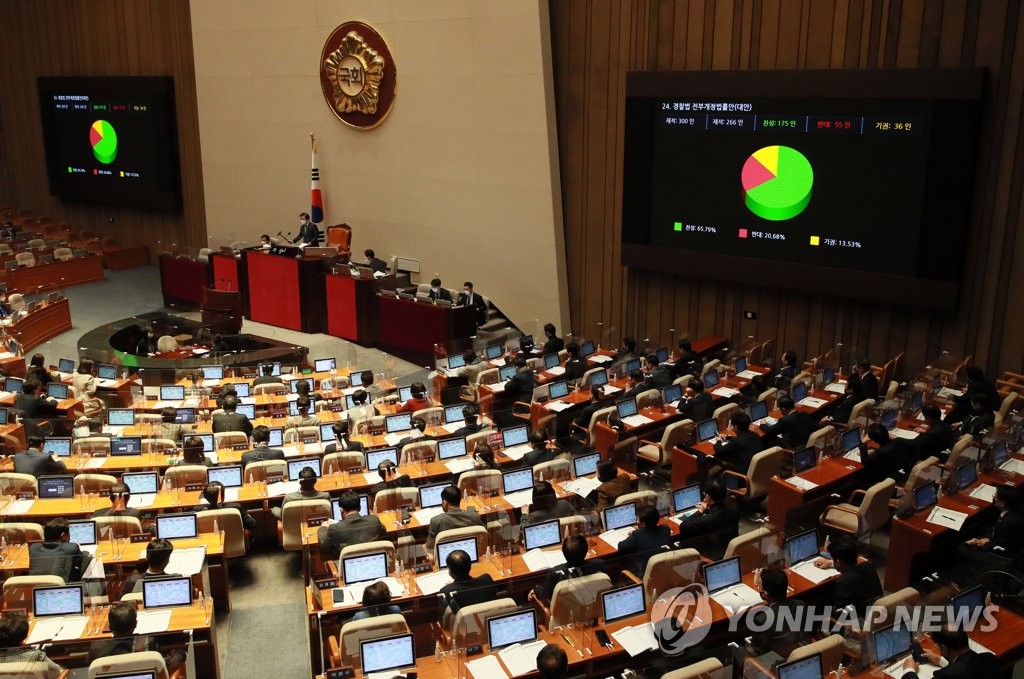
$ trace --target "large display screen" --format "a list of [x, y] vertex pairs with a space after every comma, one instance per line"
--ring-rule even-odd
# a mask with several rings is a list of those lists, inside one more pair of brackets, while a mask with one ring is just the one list
[[51, 192], [58, 197], [118, 205], [171, 209], [180, 205], [180, 185], [172, 77], [41, 77], [37, 81]]
[[631, 73], [627, 81], [624, 191], [622, 225], [624, 265], [843, 295], [896, 301], [898, 285], [911, 305], [950, 308], [955, 304], [973, 193], [982, 75], [980, 70], [895, 71]]

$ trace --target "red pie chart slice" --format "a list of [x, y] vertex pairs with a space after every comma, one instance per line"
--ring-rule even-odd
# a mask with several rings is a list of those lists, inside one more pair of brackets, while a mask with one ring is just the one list
[[96, 127], [90, 127], [90, 144], [95, 147], [102, 139], [102, 135]]
[[741, 178], [742, 186], [747, 190], [754, 188], [776, 177], [776, 175], [757, 160], [754, 156], [750, 156], [745, 163], [742, 169]]

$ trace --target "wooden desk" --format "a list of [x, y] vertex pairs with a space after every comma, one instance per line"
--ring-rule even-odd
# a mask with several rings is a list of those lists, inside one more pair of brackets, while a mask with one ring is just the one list
[[71, 329], [72, 325], [68, 298], [62, 297], [55, 302], [43, 304], [26, 315], [19, 315], [11, 325], [7, 325], [4, 329], [20, 343], [24, 352], [28, 352], [47, 341]]
[[105, 246], [102, 253], [103, 267], [110, 270], [121, 270], [148, 265], [150, 261], [149, 247], [144, 245], [118, 247], [114, 246]]
[[393, 353], [421, 365], [433, 363], [435, 346], [441, 345], [450, 351], [456, 341], [468, 338], [476, 333], [475, 312], [472, 308], [438, 306], [428, 303], [396, 298], [389, 295], [381, 295], [377, 297], [379, 308], [379, 323], [378, 348]]
[[327, 334], [357, 342], [364, 346], [372, 346], [376, 344], [379, 336], [379, 305], [376, 298], [377, 291], [384, 289], [395, 289], [397, 278], [394, 274], [375, 279], [367, 269], [360, 269], [360, 276], [354, 277], [349, 274], [347, 268], [342, 268], [343, 273], [325, 275], [324, 280], [326, 288], [327, 306]]
[[830, 496], [834, 493], [843, 491], [854, 483], [856, 475], [863, 467], [860, 463], [840, 457], [825, 459], [822, 463], [798, 476], [818, 485], [814, 488], [805, 491], [779, 477], [771, 478], [767, 501], [768, 518], [773, 525], [788, 530], [795, 530], [801, 527], [817, 525], [818, 517], [826, 505], [835, 502]]
[[50, 290], [104, 280], [103, 261], [100, 255], [87, 255], [66, 260], [61, 260], [17, 269], [0, 271], [0, 281], [8, 284], [8, 292], [34, 292], [38, 290]]
[[600, 452], [604, 457], [608, 457], [613, 446], [621, 439], [628, 437], [635, 437], [642, 439], [656, 440], [660, 438], [661, 431], [670, 424], [683, 418], [676, 408], [665, 406], [656, 407], [652, 406], [641, 410], [637, 413], [648, 418], [652, 421], [636, 427], [625, 425], [624, 431], [616, 430], [606, 423], [598, 423], [595, 427], [595, 435], [594, 448]]
[[249, 302], [248, 308], [250, 320], [308, 333], [318, 333], [326, 330], [326, 304], [323, 277], [323, 261], [317, 257], [301, 257], [297, 259], [262, 251], [244, 250], [243, 254]]
[[185, 257], [176, 256], [168, 253], [161, 253], [158, 260], [160, 273], [161, 288], [165, 306], [183, 305], [187, 307], [197, 308], [201, 306], [203, 295], [203, 290], [208, 283], [209, 273], [208, 265]]

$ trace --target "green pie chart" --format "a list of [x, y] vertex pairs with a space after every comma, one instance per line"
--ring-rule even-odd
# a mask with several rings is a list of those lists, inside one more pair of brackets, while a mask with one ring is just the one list
[[754, 214], [766, 220], [777, 221], [792, 219], [801, 213], [810, 202], [814, 178], [813, 168], [805, 156], [795, 149], [787, 146], [776, 145], [761, 148], [748, 157], [742, 169], [741, 180], [746, 207]]
[[116, 157], [117, 153], [117, 135], [112, 125], [108, 122], [104, 120], [97, 120], [92, 125], [90, 129], [90, 141], [95, 158], [100, 162], [106, 164], [112, 163]]

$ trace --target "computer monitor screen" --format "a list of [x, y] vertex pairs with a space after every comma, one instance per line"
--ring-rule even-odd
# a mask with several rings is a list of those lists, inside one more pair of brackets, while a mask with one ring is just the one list
[[445, 541], [437, 543], [437, 561], [439, 566], [445, 564], [448, 556], [452, 551], [461, 550], [466, 552], [474, 563], [478, 561], [478, 553], [477, 540], [473, 537], [469, 537], [461, 539]]
[[440, 460], [446, 460], [461, 457], [466, 454], [466, 441], [465, 437], [458, 437], [454, 438], [444, 439], [437, 442], [438, 453]]
[[272, 448], [283, 446], [283, 428], [279, 427], [274, 427], [269, 429], [269, 433], [268, 446]]
[[352, 370], [349, 375], [350, 386], [354, 387], [358, 387], [362, 386], [362, 379], [363, 375], [361, 371], [356, 370]]
[[779, 665], [777, 668], [778, 679], [823, 679], [822, 660], [820, 654], [816, 654], [791, 662]]
[[75, 366], [74, 360], [66, 358], [60, 358], [58, 362], [58, 371], [62, 373], [70, 373], [74, 372]]
[[985, 607], [985, 590], [984, 585], [978, 585], [951, 597], [950, 602], [950, 607], [953, 619], [964, 620], [971, 619], [974, 614]]
[[46, 391], [48, 397], [59, 400], [63, 400], [68, 398], [68, 385], [56, 382], [51, 382], [47, 384]]
[[202, 440], [203, 444], [204, 453], [215, 452], [215, 436], [211, 433], [199, 433], [190, 435], [197, 437]]
[[307, 467], [311, 468], [319, 479], [321, 475], [321, 457], [307, 457], [288, 461], [288, 480], [295, 481], [299, 479], [299, 475], [302, 470]]
[[914, 501], [915, 511], [920, 511], [931, 506], [936, 504], [937, 500], [937, 487], [935, 483], [928, 483], [914, 488]]
[[465, 361], [463, 355], [460, 353], [456, 353], [448, 356], [447, 364], [449, 369], [456, 369], [465, 366]]
[[898, 628], [894, 625], [871, 632], [871, 646], [874, 658], [874, 662], [880, 665], [895, 659], [902, 655], [910, 652], [912, 647], [912, 633], [909, 627], [902, 625]]
[[583, 477], [597, 472], [597, 467], [601, 459], [601, 454], [597, 452], [578, 456], [573, 458], [573, 471], [575, 478]]
[[717, 422], [715, 419], [709, 419], [698, 424], [698, 440], [702, 442], [706, 441], [718, 435]]
[[211, 380], [221, 380], [224, 376], [224, 368], [220, 365], [203, 365], [201, 369], [204, 379]]
[[609, 380], [608, 370], [600, 370], [589, 375], [589, 382], [590, 386], [601, 386], [607, 384]]
[[629, 417], [638, 413], [638, 405], [635, 398], [631, 398], [618, 401], [616, 403], [617, 414], [620, 419]]
[[861, 436], [859, 428], [854, 427], [845, 431], [842, 435], [841, 443], [843, 452], [848, 452], [859, 447], [861, 443]]
[[527, 468], [503, 472], [502, 477], [503, 491], [506, 495], [515, 492], [532, 488], [534, 484], [533, 469]]
[[412, 427], [412, 413], [401, 413], [385, 417], [385, 425], [387, 434], [410, 430]]
[[83, 585], [72, 585], [41, 587], [33, 587], [33, 613], [35, 617], [70, 615], [82, 615], [84, 608]]
[[386, 552], [376, 552], [367, 554], [362, 554], [342, 559], [342, 568], [344, 581], [346, 585], [362, 582], [373, 581], [387, 577], [388, 573], [388, 561]]
[[897, 418], [897, 413], [895, 409], [890, 409], [883, 412], [880, 416], [880, 424], [881, 424], [888, 429], [892, 429], [896, 426]]
[[122, 456], [139, 455], [142, 451], [141, 437], [133, 436], [127, 437], [113, 437], [110, 439], [111, 451], [111, 456]]
[[487, 618], [488, 638], [489, 647], [492, 651], [514, 644], [534, 641], [537, 636], [535, 609], [530, 608], [512, 613]]
[[422, 486], [418, 488], [419, 496], [419, 500], [420, 508], [440, 507], [442, 503], [441, 495], [445, 488], [450, 487], [452, 483], [444, 483]]
[[208, 483], [219, 482], [226, 488], [242, 487], [242, 470], [240, 465], [232, 465], [230, 466], [215, 466], [207, 469]]
[[801, 381], [792, 386], [791, 391], [791, 396], [794, 402], [798, 402], [804, 399], [807, 395], [807, 388]]
[[504, 351], [504, 346], [501, 344], [493, 344], [486, 347], [486, 356], [487, 360], [493, 360], [498, 358], [503, 355]]
[[544, 365], [545, 369], [550, 369], [560, 365], [560, 361], [558, 353], [550, 353], [552, 354], [547, 354], [543, 357]]
[[301, 378], [299, 379], [295, 379], [290, 381], [290, 393], [294, 394], [298, 393], [298, 385], [304, 382], [309, 386], [310, 393], [314, 390], [315, 382], [313, 378]]
[[134, 410], [129, 408], [111, 408], [107, 410], [107, 421], [109, 426], [133, 426], [135, 417]]
[[329, 442], [336, 441], [336, 435], [333, 428], [334, 422], [324, 423], [319, 425], [320, 440], [325, 443]]
[[524, 543], [527, 551], [534, 549], [539, 549], [560, 544], [562, 540], [561, 534], [560, 523], [557, 519], [549, 521], [527, 525], [522, 528]]
[[337, 369], [336, 358], [322, 358], [314, 360], [314, 372], [328, 372]]
[[665, 347], [661, 347], [656, 350], [655, 354], [658, 359], [660, 363], [667, 361], [669, 356], [669, 350]]
[[636, 502], [628, 502], [603, 509], [603, 517], [606, 530], [615, 530], [621, 528], [628, 527], [636, 524], [637, 519]]
[[816, 530], [812, 529], [786, 539], [783, 544], [783, 548], [786, 554], [787, 564], [791, 567], [819, 553], [818, 539]]
[[632, 373], [633, 371], [640, 370], [642, 365], [641, 363], [641, 359], [635, 358], [628, 361], [625, 365], [625, 373], [628, 374]]
[[44, 499], [70, 499], [74, 497], [74, 475], [54, 475], [52, 476], [40, 476], [38, 480], [38, 488], [39, 498]]
[[832, 383], [835, 379], [835, 372], [831, 367], [826, 367], [823, 369], [822, 378], [823, 384], [827, 385]]
[[502, 429], [501, 431], [503, 446], [507, 448], [510, 447], [527, 443], [528, 439], [528, 425], [520, 425]]
[[603, 614], [605, 624], [644, 613], [646, 609], [643, 584], [635, 584], [606, 591], [601, 594]]
[[5, 425], [9, 423], [9, 415], [10, 417], [9, 409], [5, 408], [0, 408], [0, 425]]
[[499, 380], [504, 381], [510, 379], [517, 373], [517, 369], [515, 365], [506, 365], [499, 368]]
[[560, 381], [549, 384], [549, 399], [556, 399], [565, 397], [568, 393], [568, 383], [564, 381]]
[[245, 415], [249, 420], [255, 419], [255, 404], [238, 404], [236, 407], [236, 412]]
[[161, 385], [159, 388], [159, 397], [161, 401], [182, 401], [185, 397], [185, 390], [184, 386], [174, 385]]
[[664, 403], [675, 403], [682, 397], [682, 385], [671, 385], [663, 390], [663, 399]]
[[101, 379], [108, 379], [110, 380], [117, 379], [117, 368], [115, 365], [107, 364], [97, 364], [96, 368], [97, 372], [97, 377]]
[[190, 577], [169, 577], [162, 578], [143, 579], [143, 604], [146, 609], [179, 606], [190, 606], [192, 602], [192, 582]]
[[188, 408], [177, 408], [176, 411], [175, 422], [179, 424], [194, 424], [196, 420], [196, 408], [186, 407]]
[[159, 489], [159, 480], [157, 472], [124, 472], [121, 476], [122, 482], [127, 485], [131, 493], [136, 494], [142, 494], [157, 493]]
[[747, 359], [743, 356], [738, 356], [735, 361], [735, 369], [736, 373], [745, 371], [747, 368]]
[[716, 386], [719, 382], [719, 378], [718, 374], [716, 370], [710, 370], [703, 375], [703, 382], [706, 388], [710, 388]]
[[908, 405], [910, 411], [914, 412], [918, 411], [922, 408], [923, 404], [923, 392], [917, 391], [912, 394], [909, 400]]
[[4, 390], [13, 393], [21, 393], [24, 380], [14, 377], [7, 377], [5, 380], [5, 385]]
[[250, 397], [251, 385], [247, 382], [237, 382], [232, 384], [236, 391], [236, 395], [240, 398], [245, 398]]
[[158, 515], [156, 518], [156, 529], [158, 537], [166, 539], [193, 538], [197, 536], [197, 518], [195, 513], [183, 513], [181, 514], [170, 514]]
[[767, 403], [763, 401], [756, 401], [750, 404], [750, 414], [751, 420], [755, 422], [767, 417], [768, 413]]
[[673, 491], [672, 498], [674, 511], [679, 512], [685, 511], [692, 508], [702, 500], [702, 491], [700, 483], [695, 483], [680, 488]]
[[85, 521], [75, 521], [69, 522], [69, 542], [80, 545], [95, 545], [97, 541], [97, 533], [96, 522], [91, 520]]
[[464, 414], [465, 404], [457, 404], [445, 406], [443, 411], [445, 424], [450, 424], [464, 421]]
[[51, 437], [44, 440], [42, 452], [60, 457], [66, 457], [70, 456], [71, 452], [72, 439], [68, 437], [59, 437], [55, 438]]
[[1009, 453], [1005, 441], [998, 441], [992, 445], [989, 453], [990, 459], [993, 466], [998, 466], [1007, 461]]
[[592, 341], [584, 341], [580, 346], [580, 357], [586, 358], [590, 356], [595, 353], [596, 349], [595, 343]]
[[412, 393], [411, 386], [405, 386], [399, 388], [399, 401], [403, 403], [411, 399], [412, 397]]
[[817, 452], [815, 447], [810, 447], [793, 452], [794, 472], [798, 474], [815, 466], [817, 461]]
[[396, 465], [398, 464], [398, 456], [397, 449], [393, 448], [383, 448], [365, 452], [366, 460], [366, 470], [376, 470], [380, 463], [385, 460], [389, 460]]
[[741, 582], [740, 562], [738, 557], [734, 557], [709, 564], [704, 564], [705, 580], [706, 586], [709, 592], [714, 592], [719, 590]]
[[962, 465], [957, 468], [957, 472], [956, 484], [957, 490], [962, 490], [973, 484], [977, 479], [977, 463], [968, 462]]
[[412, 633], [387, 637], [377, 638], [360, 642], [360, 655], [362, 662], [363, 675], [406, 667], [413, 667], [416, 663], [414, 640]]

